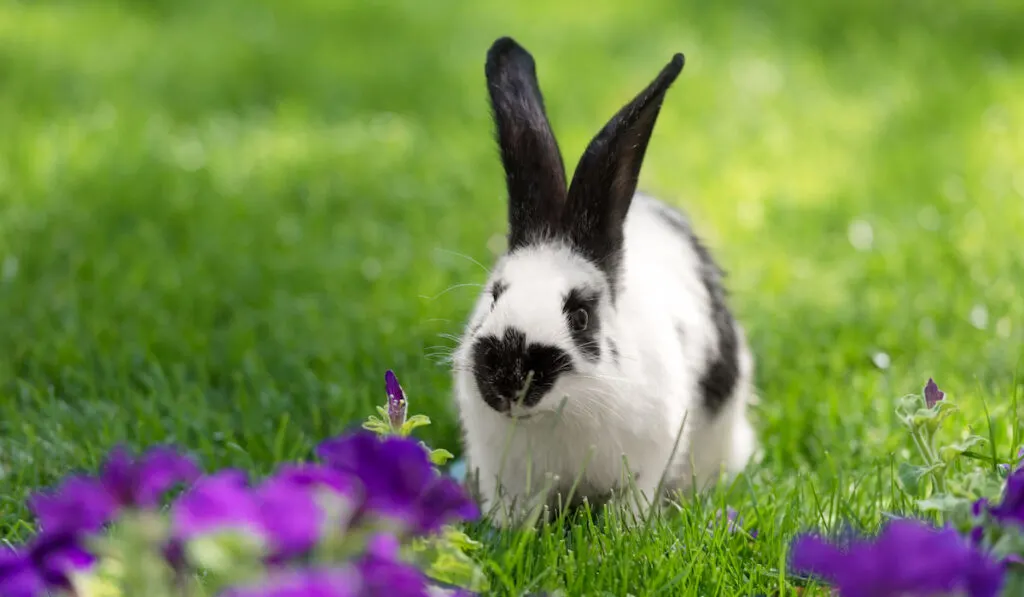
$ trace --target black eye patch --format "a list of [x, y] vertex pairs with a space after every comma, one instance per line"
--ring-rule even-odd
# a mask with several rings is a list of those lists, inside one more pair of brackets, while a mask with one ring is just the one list
[[597, 313], [597, 308], [600, 296], [599, 292], [586, 288], [573, 288], [564, 298], [562, 310], [570, 333], [577, 348], [586, 359], [595, 362], [599, 360], [601, 352], [600, 341], [600, 322]]

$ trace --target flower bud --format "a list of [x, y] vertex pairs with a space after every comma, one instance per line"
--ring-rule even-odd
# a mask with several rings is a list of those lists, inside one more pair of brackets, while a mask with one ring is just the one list
[[402, 388], [398, 381], [396, 376], [393, 371], [388, 370], [385, 375], [386, 392], [388, 397], [388, 415], [392, 431], [399, 432], [402, 428], [406, 420], [408, 405]]

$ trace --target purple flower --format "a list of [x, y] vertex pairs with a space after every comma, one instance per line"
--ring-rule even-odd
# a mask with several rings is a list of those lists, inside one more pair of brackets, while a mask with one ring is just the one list
[[747, 534], [752, 538], [756, 538], [759, 532], [755, 529], [748, 532], [742, 526], [743, 522], [737, 510], [730, 506], [726, 506], [726, 508], [717, 512], [714, 520], [708, 522], [707, 528], [710, 534], [714, 534], [714, 528], [721, 523], [723, 518], [725, 518], [725, 527], [728, 533], [742, 533]]
[[424, 574], [417, 568], [393, 558], [383, 558], [370, 554], [366, 554], [358, 561], [357, 565], [362, 583], [361, 597], [428, 597], [427, 580]]
[[115, 500], [98, 480], [85, 476], [75, 475], [67, 478], [55, 491], [47, 493], [36, 493], [29, 498], [28, 505], [44, 530], [53, 532], [68, 531], [91, 533], [100, 530], [115, 514], [117, 507]]
[[354, 491], [354, 485], [351, 478], [323, 465], [305, 464], [287, 464], [280, 466], [274, 476], [277, 480], [286, 481], [295, 485], [312, 489], [318, 487], [326, 488], [340, 495], [352, 495]]
[[362, 487], [363, 501], [360, 513], [369, 512], [405, 522], [414, 533], [429, 533], [435, 531], [442, 525], [457, 520], [472, 520], [479, 516], [479, 510], [455, 480], [436, 474], [425, 450], [418, 442], [405, 438], [391, 437], [381, 440], [372, 433], [359, 431], [351, 435], [325, 441], [318, 447], [318, 453], [328, 466], [357, 478]]
[[1024, 527], [1024, 467], [1014, 472], [1007, 478], [1004, 493], [1001, 502], [998, 506], [989, 508], [989, 511], [994, 518], [1002, 522], [1011, 522]]
[[45, 594], [47, 585], [29, 557], [8, 548], [3, 548], [0, 552], [0, 596], [7, 597], [34, 597]]
[[178, 574], [184, 574], [187, 569], [187, 561], [183, 542], [180, 538], [174, 537], [164, 543], [161, 549], [162, 556], [171, 568]]
[[262, 531], [269, 539], [274, 552], [270, 558], [276, 562], [304, 554], [317, 543], [324, 525], [325, 515], [317, 501], [315, 493], [319, 490], [326, 490], [341, 496], [350, 496], [354, 494], [353, 482], [349, 478], [330, 468], [314, 464], [283, 465], [273, 476], [263, 482], [256, 492], [255, 497], [260, 509]]
[[247, 481], [245, 473], [238, 470], [228, 469], [199, 479], [188, 492], [179, 497], [172, 509], [171, 514], [175, 537], [184, 540], [206, 533], [234, 527], [251, 528], [259, 529], [260, 520], [260, 510]]
[[[985, 524], [978, 524], [972, 528], [969, 535], [972, 545], [976, 546], [980, 545], [984, 536]], [[972, 515], [976, 518], [980, 517], [988, 508], [988, 500], [985, 498], [981, 498], [972, 503]]]
[[378, 558], [387, 559], [397, 559], [400, 552], [400, 541], [393, 535], [385, 533], [378, 533], [371, 537], [366, 548], [366, 552], [370, 555]]
[[396, 376], [392, 370], [387, 370], [385, 374], [385, 381], [386, 391], [388, 398], [388, 413], [391, 426], [394, 431], [399, 431], [406, 421], [407, 411], [407, 403], [404, 392]]
[[840, 547], [813, 536], [800, 536], [792, 546], [792, 568], [814, 574], [831, 582], [843, 597], [900, 597], [918, 595], [946, 594], [960, 591], [971, 597], [995, 597], [1002, 587], [1004, 572], [1003, 567], [965, 541], [951, 527], [938, 530], [916, 521], [896, 520], [888, 524], [875, 540], [853, 540], [848, 547]]
[[150, 508], [158, 506], [163, 494], [179, 483], [190, 484], [200, 476], [200, 470], [195, 462], [170, 447], [154, 447], [137, 459], [125, 446], [117, 446], [109, 454], [101, 470], [100, 481], [120, 506]]
[[932, 378], [929, 379], [924, 388], [924, 395], [927, 407], [932, 408], [944, 399], [945, 393], [939, 389], [939, 388]]
[[199, 475], [198, 467], [191, 461], [168, 448], [155, 448], [137, 461], [125, 447], [118, 446], [111, 451], [102, 467], [98, 478], [81, 475], [69, 476], [56, 490], [46, 493], [35, 493], [29, 500], [29, 506], [45, 530], [52, 531], [72, 530], [77, 532], [90, 533], [98, 531], [115, 516], [119, 507], [155, 507], [163, 493], [179, 482], [190, 482]]
[[350, 483], [336, 471], [313, 465], [287, 465], [257, 487], [249, 487], [244, 472], [228, 470], [200, 479], [191, 490], [178, 499], [172, 511], [174, 538], [179, 541], [188, 540], [202, 534], [228, 528], [248, 530], [266, 541], [270, 549], [269, 560], [274, 563], [279, 563], [304, 554], [318, 542], [324, 522], [324, 513], [317, 502], [315, 492], [320, 487], [341, 493], [349, 491]]
[[95, 559], [81, 547], [76, 533], [68, 531], [45, 532], [37, 536], [23, 553], [8, 549], [0, 550], [0, 597], [33, 597], [46, 594], [47, 589], [71, 589], [69, 574], [74, 570], [88, 567]]
[[458, 483], [449, 477], [437, 477], [422, 494], [417, 502], [418, 510], [418, 527], [421, 533], [434, 533], [440, 530], [445, 524], [457, 520], [475, 520], [479, 515], [478, 508]]
[[[230, 588], [221, 593], [221, 597], [357, 597], [361, 595], [360, 589], [361, 583], [358, 575], [352, 571], [341, 569], [309, 569], [297, 571], [281, 571], [259, 586]], [[399, 593], [394, 597], [400, 597]]]
[[255, 497], [258, 505], [260, 520], [260, 528], [269, 541], [273, 552], [271, 556], [273, 560], [282, 560], [305, 553], [317, 543], [323, 523], [324, 515], [320, 509], [309, 486], [296, 485], [287, 479], [276, 479], [272, 478], [258, 488]]

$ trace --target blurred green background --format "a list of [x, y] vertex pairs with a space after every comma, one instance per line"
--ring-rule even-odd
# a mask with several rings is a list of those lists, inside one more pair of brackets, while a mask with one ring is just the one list
[[364, 418], [383, 397], [383, 370], [396, 369], [414, 409], [435, 419], [425, 439], [459, 453], [445, 358], [482, 281], [504, 228], [503, 178], [491, 132], [483, 73], [484, 54], [494, 38], [510, 34], [534, 54], [554, 129], [571, 164], [597, 129], [679, 50], [688, 64], [667, 97], [641, 178], [643, 187], [688, 210], [726, 269], [735, 307], [758, 354], [762, 402], [754, 413], [763, 436], [766, 479], [806, 477], [826, 484], [831, 467], [873, 462], [904, 446], [894, 429], [891, 400], [920, 388], [929, 376], [979, 411], [984, 399], [1004, 437], [1011, 432], [1010, 395], [1019, 391], [1024, 315], [1024, 6], [1019, 0], [859, 2], [791, 1], [516, 2], [260, 0], [3, 1], [0, 8], [0, 536], [23, 536], [25, 494], [77, 468], [92, 468], [112, 444], [175, 441], [198, 453], [209, 467], [231, 464], [265, 473], [278, 459], [306, 457], [314, 444]]

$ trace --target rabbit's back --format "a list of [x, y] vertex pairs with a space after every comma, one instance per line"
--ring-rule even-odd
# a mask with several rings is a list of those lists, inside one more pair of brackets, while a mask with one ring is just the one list
[[[651, 328], [652, 342], [655, 336], [663, 354], [672, 354], [671, 343], [679, 346], [678, 367], [686, 370], [685, 379], [677, 379], [676, 383], [694, 384], [693, 388], [700, 405], [712, 416], [724, 408], [738, 388], [748, 381], [742, 377], [749, 374], [741, 365], [747, 349], [742, 331], [738, 327], [728, 304], [723, 272], [686, 217], [681, 211], [654, 197], [639, 192], [635, 197], [626, 221], [623, 289], [619, 315], [635, 330], [642, 319]], [[676, 369], [675, 363], [665, 365], [668, 370]]]

